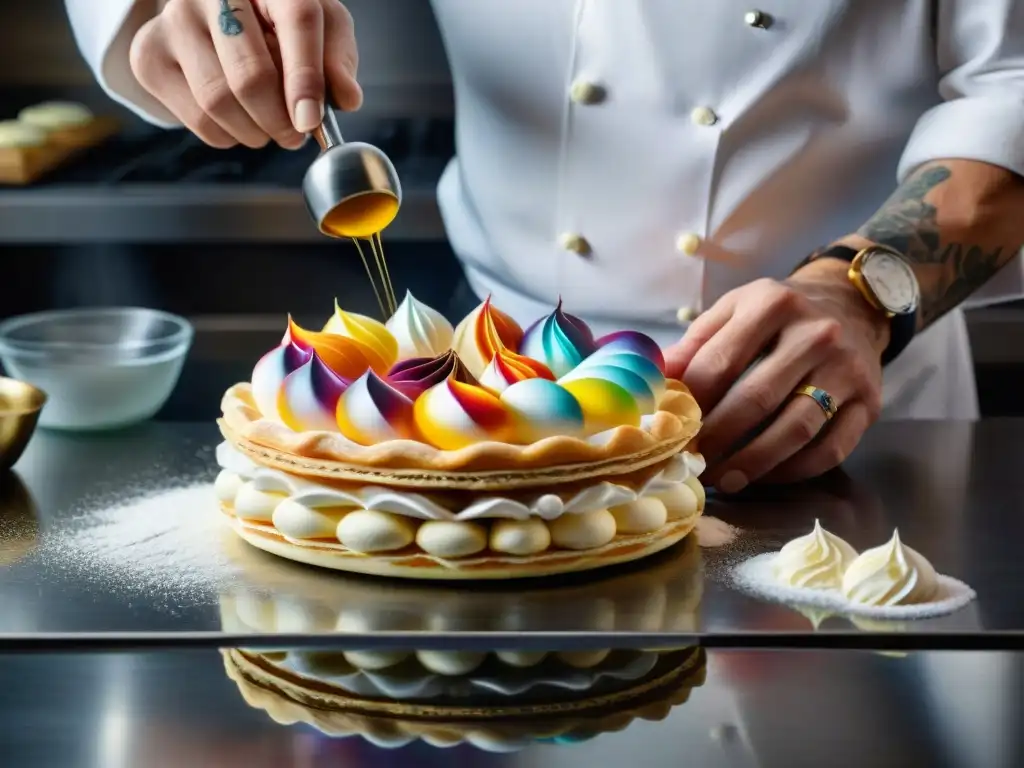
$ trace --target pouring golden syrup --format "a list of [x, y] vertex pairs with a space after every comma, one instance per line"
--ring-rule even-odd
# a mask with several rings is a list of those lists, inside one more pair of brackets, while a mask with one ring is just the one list
[[[350, 196], [333, 208], [324, 219], [321, 226], [325, 234], [335, 237], [352, 239], [356, 247], [371, 283], [380, 310], [386, 321], [397, 309], [397, 302], [382, 244], [381, 233], [396, 217], [399, 209], [399, 200], [394, 194], [384, 191], [367, 191]], [[368, 242], [377, 276], [372, 268], [360, 241]]]

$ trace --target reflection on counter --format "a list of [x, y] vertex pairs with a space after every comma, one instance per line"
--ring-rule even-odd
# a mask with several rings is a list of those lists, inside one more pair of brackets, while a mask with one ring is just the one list
[[691, 537], [672, 549], [648, 559], [646, 565], [617, 570], [614, 575], [595, 578], [592, 574], [561, 578], [557, 584], [474, 585], [473, 590], [446, 586], [400, 584], [362, 577], [327, 578], [315, 571], [265, 557], [238, 541], [227, 550], [243, 565], [246, 586], [225, 591], [220, 598], [221, 630], [230, 635], [314, 634], [323, 635], [393, 632], [544, 632], [695, 633], [699, 625], [699, 610], [703, 589], [703, 572], [699, 545]]
[[257, 652], [235, 649], [222, 651], [226, 673], [236, 683], [244, 700], [282, 725], [304, 723], [331, 737], [360, 736], [380, 748], [401, 748], [419, 739], [438, 749], [467, 744], [488, 752], [516, 752], [536, 743], [573, 744], [627, 728], [636, 720], [660, 721], [689, 698], [691, 691], [705, 682], [706, 656], [702, 648], [689, 647], [676, 649], [555, 652], [500, 650], [488, 653], [477, 651], [309, 651]]
[[31, 553], [38, 546], [39, 536], [39, 528], [38, 511], [33, 497], [18, 475], [12, 472], [0, 471], [0, 568], [12, 565]]

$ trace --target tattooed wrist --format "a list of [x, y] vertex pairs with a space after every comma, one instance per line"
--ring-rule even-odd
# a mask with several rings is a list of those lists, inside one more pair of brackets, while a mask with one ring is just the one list
[[[944, 221], [961, 222], [963, 218], [957, 210], [946, 211], [946, 206], [970, 209], [979, 202], [972, 197], [974, 183], [971, 178], [956, 179], [961, 170], [954, 170], [953, 163], [936, 163], [924, 167], [909, 178], [883, 206], [857, 233], [866, 240], [893, 248], [906, 256], [917, 276], [922, 292], [917, 326], [924, 328], [961, 303], [982, 286], [1010, 260], [1016, 251], [1013, 244], [994, 242], [983, 221], [973, 222], [974, 226], [944, 226]], [[955, 198], [949, 194], [954, 188], [956, 192]]]
[[243, 31], [243, 26], [237, 15], [240, 9], [232, 7], [229, 0], [219, 0], [220, 4], [220, 9], [218, 18], [220, 30], [224, 35], [231, 36], [235, 36], [240, 35]]

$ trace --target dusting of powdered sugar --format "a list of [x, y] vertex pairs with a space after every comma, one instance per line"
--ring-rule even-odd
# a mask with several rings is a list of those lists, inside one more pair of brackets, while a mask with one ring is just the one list
[[46, 532], [38, 554], [43, 568], [60, 574], [62, 580], [73, 579], [129, 600], [144, 595], [148, 601], [169, 606], [185, 604], [216, 604], [220, 591], [239, 582], [239, 566], [229, 558], [225, 543], [230, 534], [209, 483], [196, 484], [193, 479], [191, 484], [119, 494], [119, 500], [97, 498], [80, 503], [70, 516]]
[[733, 569], [732, 576], [735, 587], [756, 597], [775, 602], [843, 615], [883, 620], [910, 620], [936, 617], [952, 613], [968, 605], [976, 596], [975, 591], [959, 580], [945, 575], [938, 575], [938, 592], [935, 600], [920, 604], [892, 606], [870, 606], [849, 602], [837, 589], [808, 589], [779, 584], [774, 575], [773, 565], [777, 552], [769, 552], [747, 559]]

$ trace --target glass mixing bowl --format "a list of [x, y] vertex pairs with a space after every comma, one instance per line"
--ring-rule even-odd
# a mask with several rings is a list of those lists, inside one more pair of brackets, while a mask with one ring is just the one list
[[45, 312], [15, 317], [0, 323], [0, 362], [11, 377], [33, 384], [50, 396], [38, 422], [42, 427], [67, 430], [97, 430], [127, 426], [152, 417], [165, 403], [177, 382], [195, 332], [186, 319], [165, 312], [142, 308], [88, 308]]

